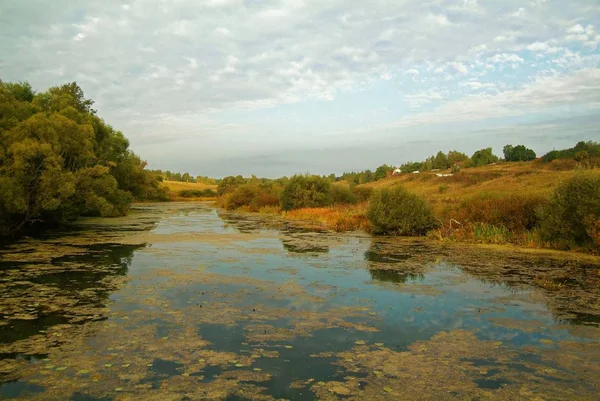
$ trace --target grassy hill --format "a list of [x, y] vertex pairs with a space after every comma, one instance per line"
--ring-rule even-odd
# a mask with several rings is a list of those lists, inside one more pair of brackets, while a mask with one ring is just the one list
[[[440, 228], [429, 232], [430, 236], [440, 239], [450, 239], [469, 242], [501, 244], [512, 243], [527, 247], [551, 247], [555, 245], [541, 241], [538, 229], [540, 221], [538, 212], [547, 205], [551, 196], [557, 187], [582, 172], [570, 161], [554, 161], [550, 163], [533, 162], [509, 162], [464, 169], [450, 176], [438, 176], [438, 174], [450, 174], [449, 170], [402, 174], [355, 187], [354, 191], [366, 192], [399, 186], [419, 196], [432, 206], [435, 217], [440, 223]], [[284, 213], [284, 217], [294, 220], [311, 221], [339, 231], [362, 229], [369, 231], [370, 223], [366, 216], [367, 202], [354, 205], [335, 205], [330, 207], [297, 209]], [[600, 169], [586, 168], [585, 172], [598, 176]]]
[[438, 213], [444, 214], [445, 210], [461, 203], [470, 198], [485, 195], [493, 197], [502, 197], [512, 194], [535, 196], [548, 196], [560, 182], [572, 177], [577, 171], [573, 169], [565, 170], [556, 170], [557, 164], [544, 164], [535, 162], [510, 162], [465, 169], [449, 177], [439, 177], [435, 174], [449, 174], [451, 171], [440, 171], [402, 174], [359, 186], [365, 188], [379, 189], [396, 185], [401, 185], [408, 190], [426, 198]]
[[[172, 201], [186, 201], [210, 199], [214, 198], [214, 196], [194, 196], [211, 189], [216, 193], [217, 185], [176, 181], [172, 181], [164, 180], [163, 185], [168, 188]], [[186, 196], [182, 196], [182, 194], [186, 194]], [[198, 194], [194, 192], [199, 191]]]

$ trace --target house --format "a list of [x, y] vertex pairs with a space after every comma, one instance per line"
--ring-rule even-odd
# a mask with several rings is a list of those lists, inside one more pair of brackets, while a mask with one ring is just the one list
[[392, 175], [398, 175], [402, 173], [401, 169], [397, 168], [393, 171]]

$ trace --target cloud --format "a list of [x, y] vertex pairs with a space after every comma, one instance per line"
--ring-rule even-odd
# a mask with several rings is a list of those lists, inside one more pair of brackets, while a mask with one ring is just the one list
[[[230, 147], [251, 152], [278, 141], [304, 146], [326, 140], [333, 131], [370, 127], [397, 121], [428, 121], [423, 110], [436, 109], [438, 114], [456, 104], [464, 108], [453, 110], [459, 116], [483, 115], [478, 122], [496, 115], [483, 106], [494, 102], [499, 116], [555, 107], [525, 103], [513, 108], [499, 99], [517, 100], [516, 92], [529, 90], [547, 77], [561, 76], [566, 82], [600, 68], [598, 23], [600, 10], [585, 0], [571, 0], [567, 8], [561, 2], [528, 1], [521, 4], [472, 0], [386, 1], [333, 0], [324, 2], [292, 0], [212, 0], [75, 2], [70, 0], [56, 0], [50, 3], [36, 2], [35, 8], [26, 2], [0, 1], [0, 77], [7, 81], [28, 80], [38, 90], [77, 79], [88, 97], [95, 99], [99, 114], [139, 145], [142, 154], [150, 131], [152, 137], [185, 135], [197, 141], [196, 146], [222, 149], [218, 138], [234, 135], [237, 142], [228, 143]], [[569, 102], [593, 111], [594, 98], [578, 85]], [[372, 109], [389, 109], [385, 116], [370, 117]], [[276, 124], [271, 113], [283, 113]], [[247, 137], [246, 149], [237, 143]]]
[[537, 52], [553, 54], [557, 53], [562, 50], [562, 48], [549, 45], [547, 42], [535, 42], [527, 46], [527, 49], [534, 52]]
[[[571, 75], [556, 74], [549, 76], [539, 76], [532, 83], [528, 84], [517, 90], [507, 90], [493, 95], [489, 94], [473, 94], [462, 99], [443, 103], [433, 111], [422, 113], [404, 118], [392, 124], [392, 126], [410, 126], [418, 124], [441, 124], [459, 122], [470, 122], [503, 117], [549, 112], [567, 108], [582, 107], [586, 109], [596, 111], [600, 110], [600, 69], [594, 68], [585, 68]], [[442, 99], [438, 93], [429, 94], [424, 93], [406, 97], [419, 104]], [[468, 83], [467, 85], [479, 86], [475, 83]]]

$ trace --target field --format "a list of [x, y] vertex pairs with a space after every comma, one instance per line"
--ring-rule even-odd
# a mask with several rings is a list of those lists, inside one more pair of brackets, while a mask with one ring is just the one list
[[210, 189], [216, 192], [217, 185], [206, 184], [202, 183], [197, 183], [174, 181], [169, 181], [165, 180], [167, 181], [163, 181], [163, 185], [167, 187], [170, 193], [171, 200], [176, 201], [193, 201], [211, 199], [215, 199], [212, 197], [182, 197], [178, 196], [179, 192], [183, 190], [203, 190]]
[[451, 171], [424, 172], [416, 174], [409, 173], [391, 177], [359, 186], [360, 187], [378, 189], [397, 185], [401, 185], [408, 190], [421, 196], [428, 200], [438, 214], [444, 214], [444, 211], [470, 198], [484, 194], [500, 197], [510, 195], [548, 196], [560, 182], [569, 178], [576, 174], [576, 170], [551, 170], [552, 163], [545, 165], [535, 162], [516, 162], [514, 163], [503, 163], [473, 168], [465, 169], [449, 177], [439, 177], [435, 174], [447, 174]]

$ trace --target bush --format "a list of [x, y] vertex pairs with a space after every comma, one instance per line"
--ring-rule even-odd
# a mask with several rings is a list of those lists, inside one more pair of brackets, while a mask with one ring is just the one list
[[283, 210], [288, 210], [301, 208], [320, 207], [327, 206], [332, 204], [331, 185], [327, 179], [317, 176], [310, 176], [296, 175], [291, 178], [285, 186], [281, 195], [281, 206]]
[[545, 198], [540, 196], [514, 195], [503, 196], [499, 195], [484, 194], [463, 201], [453, 215], [447, 217], [453, 218], [463, 223], [484, 223], [489, 225], [505, 227], [512, 231], [519, 231], [530, 230], [539, 224], [537, 209], [543, 206], [547, 202]]
[[579, 246], [599, 246], [598, 235], [600, 216], [600, 173], [580, 173], [559, 185], [554, 192], [547, 206], [540, 209], [539, 216], [541, 221], [540, 234], [543, 239], [554, 243], [562, 247]]
[[187, 198], [204, 197], [214, 197], [218, 194], [212, 189], [208, 188], [204, 189], [184, 189], [179, 191], [178, 194], [179, 197]]
[[233, 192], [225, 195], [222, 201], [222, 206], [227, 209], [230, 210], [236, 209], [244, 207], [253, 212], [257, 212], [262, 208], [268, 206], [277, 206], [279, 203], [279, 197], [278, 190], [276, 187], [269, 185], [264, 185], [246, 184], [236, 188]]
[[354, 193], [357, 197], [358, 201], [363, 202], [368, 201], [372, 194], [374, 190], [370, 187], [358, 187], [358, 186], [353, 188]]
[[335, 184], [331, 186], [331, 199], [334, 204], [354, 204], [358, 202], [358, 196], [351, 190], [347, 187], [340, 185], [335, 185]]
[[434, 216], [430, 205], [421, 198], [414, 194], [410, 193], [402, 187], [398, 186], [390, 189], [384, 189], [374, 192], [370, 200], [367, 216], [372, 226], [374, 234], [407, 235], [424, 235], [430, 230], [440, 225]]

